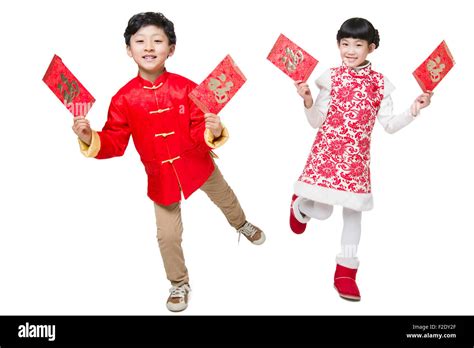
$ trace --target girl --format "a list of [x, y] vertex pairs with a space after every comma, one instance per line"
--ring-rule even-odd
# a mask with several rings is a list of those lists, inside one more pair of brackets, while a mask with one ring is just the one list
[[320, 91], [314, 103], [309, 86], [301, 81], [294, 82], [298, 93], [304, 100], [305, 112], [311, 126], [319, 129], [303, 172], [295, 184], [290, 213], [290, 226], [294, 233], [303, 233], [310, 218], [325, 220], [332, 214], [334, 205], [341, 205], [343, 209], [343, 225], [341, 251], [336, 258], [336, 269], [334, 279], [334, 286], [342, 298], [356, 301], [360, 300], [360, 293], [356, 283], [356, 275], [359, 264], [357, 253], [361, 232], [361, 212], [371, 210], [373, 206], [370, 179], [370, 152], [371, 134], [376, 117], [388, 133], [394, 133], [412, 122], [422, 109], [430, 104], [431, 92], [420, 95], [406, 111], [396, 115], [392, 113], [392, 101], [390, 95], [395, 88], [387, 78], [372, 69], [370, 62], [366, 60], [367, 56], [379, 46], [379, 34], [370, 22], [362, 18], [351, 18], [344, 22], [337, 34], [337, 42], [343, 65], [328, 70], [315, 81]]

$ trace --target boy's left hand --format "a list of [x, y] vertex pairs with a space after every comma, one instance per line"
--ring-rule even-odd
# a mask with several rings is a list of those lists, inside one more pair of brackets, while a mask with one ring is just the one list
[[416, 115], [419, 111], [420, 110], [430, 105], [431, 98], [433, 94], [433, 92], [429, 91], [427, 91], [416, 98], [412, 106], [412, 114]]
[[211, 113], [207, 113], [204, 115], [205, 119], [205, 124], [206, 128], [210, 130], [214, 136], [216, 138], [220, 137], [223, 129], [220, 118], [218, 115]]

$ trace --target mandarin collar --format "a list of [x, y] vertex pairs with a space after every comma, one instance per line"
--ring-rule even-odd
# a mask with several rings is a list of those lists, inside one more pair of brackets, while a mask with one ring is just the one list
[[343, 70], [347, 71], [350, 75], [357, 77], [363, 77], [368, 76], [371, 72], [372, 71], [371, 67], [371, 63], [370, 61], [366, 61], [366, 63], [362, 65], [355, 68], [353, 68], [346, 66], [343, 62], [342, 65]]
[[142, 87], [147, 87], [152, 88], [160, 85], [161, 84], [165, 83], [169, 75], [169, 72], [165, 69], [161, 75], [157, 77], [157, 78], [153, 83], [141, 77], [139, 73], [138, 72], [137, 78], [140, 83]]

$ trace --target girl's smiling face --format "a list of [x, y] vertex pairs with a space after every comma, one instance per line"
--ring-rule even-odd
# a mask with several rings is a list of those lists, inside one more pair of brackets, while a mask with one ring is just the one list
[[338, 43], [338, 47], [340, 51], [341, 58], [345, 65], [352, 68], [355, 68], [364, 64], [369, 53], [373, 52], [376, 48], [374, 43], [369, 45], [368, 41], [360, 39], [350, 38], [342, 38]]

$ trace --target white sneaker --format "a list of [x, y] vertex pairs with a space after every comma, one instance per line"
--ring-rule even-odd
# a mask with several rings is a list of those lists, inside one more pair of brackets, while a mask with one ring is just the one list
[[187, 283], [177, 287], [174, 286], [169, 290], [170, 294], [166, 303], [167, 309], [173, 312], [177, 312], [185, 310], [187, 308], [190, 296], [191, 288]]

